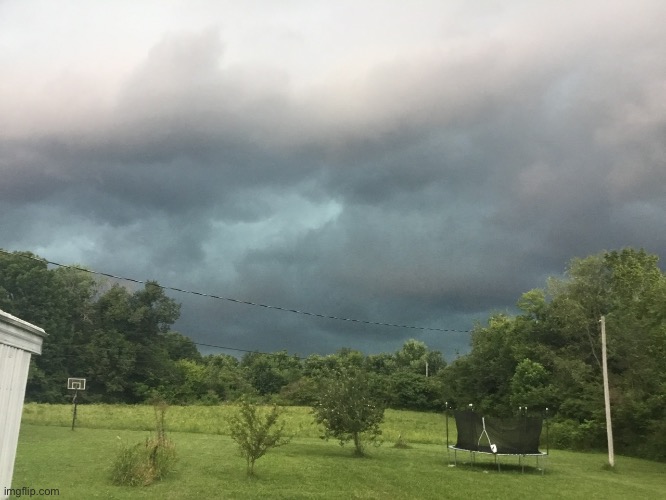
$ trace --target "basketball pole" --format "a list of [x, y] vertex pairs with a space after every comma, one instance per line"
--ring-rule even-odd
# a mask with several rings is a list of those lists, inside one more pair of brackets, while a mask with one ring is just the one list
[[600, 322], [601, 326], [602, 356], [602, 367], [604, 391], [606, 423], [609, 463], [610, 467], [614, 467], [614, 454], [612, 428], [609, 389], [607, 361], [607, 347], [606, 340], [605, 317], [601, 316]]
[[78, 389], [75, 389], [75, 392], [73, 398], [73, 402], [74, 406], [73, 411], [73, 417], [71, 430], [74, 431], [76, 418], [77, 414], [77, 406], [78, 402], [77, 401]]

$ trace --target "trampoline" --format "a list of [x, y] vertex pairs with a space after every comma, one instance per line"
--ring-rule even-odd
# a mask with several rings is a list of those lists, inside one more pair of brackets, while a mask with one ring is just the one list
[[[524, 459], [529, 457], [536, 459], [536, 468], [544, 472], [548, 450], [545, 454], [539, 450], [539, 444], [542, 428], [542, 418], [522, 416], [511, 418], [505, 418], [485, 417], [472, 411], [454, 411], [457, 433], [457, 441], [455, 445], [449, 445], [448, 426], [448, 412], [447, 416], [447, 449], [454, 451], [454, 465], [457, 465], [457, 452], [462, 451], [470, 453], [470, 461], [473, 467], [477, 454], [493, 455], [499, 472], [501, 470], [500, 457], [518, 457], [518, 463], [524, 473]], [[540, 468], [540, 460], [543, 464]]]

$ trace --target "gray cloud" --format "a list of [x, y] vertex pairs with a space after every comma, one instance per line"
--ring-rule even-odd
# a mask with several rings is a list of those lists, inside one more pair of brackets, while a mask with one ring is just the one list
[[[238, 47], [238, 40], [249, 40], [231, 30], [216, 13], [195, 29], [165, 29], [148, 50], [133, 52], [133, 65], [107, 87], [87, 87], [48, 68], [45, 74], [57, 96], [86, 95], [53, 103], [27, 100], [28, 90], [15, 88], [16, 100], [0, 99], [1, 123], [7, 132], [0, 135], [0, 223], [3, 248], [34, 251], [47, 258], [173, 286], [342, 317], [464, 331], [496, 310], [510, 310], [522, 292], [543, 285], [546, 275], [561, 273], [569, 258], [630, 245], [664, 256], [666, 100], [662, 2], [644, 2], [635, 7], [613, 2], [578, 5], [540, 7], [519, 2], [509, 8], [455, 6], [445, 11], [431, 3], [432, 34], [411, 46], [412, 31], [385, 38], [388, 49], [382, 52], [361, 36], [356, 21], [349, 36], [368, 45], [348, 46], [336, 25], [324, 29], [340, 39], [335, 49], [307, 31], [273, 24], [266, 32], [276, 47]], [[384, 327], [322, 319], [173, 293], [184, 304], [177, 328], [199, 341], [247, 349], [328, 352], [344, 345], [374, 351], [395, 349], [408, 337], [419, 337], [448, 355], [465, 348], [467, 335]], [[0, 48], [0, 65], [12, 83], [23, 77], [13, 72]], [[321, 57], [297, 62], [300, 44], [317, 39], [305, 53]], [[398, 18], [386, 18], [386, 26], [399, 26]], [[303, 75], [293, 68], [310, 68], [314, 74]]]

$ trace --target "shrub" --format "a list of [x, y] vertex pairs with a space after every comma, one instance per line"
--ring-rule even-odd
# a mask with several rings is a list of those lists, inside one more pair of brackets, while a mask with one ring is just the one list
[[666, 462], [666, 421], [662, 420], [654, 420], [649, 423], [650, 429], [650, 435], [652, 438], [646, 442], [641, 451], [643, 456], [649, 459]]
[[132, 446], [122, 445], [118, 454], [112, 466], [112, 483], [119, 485], [137, 486], [141, 485], [145, 486], [162, 479], [172, 471], [176, 461], [175, 448], [172, 442], [167, 439], [149, 438], [143, 443], [139, 443]]
[[133, 446], [121, 445], [119, 452], [112, 466], [112, 483], [119, 485], [127, 485], [131, 486], [148, 485], [163, 478], [173, 471], [176, 460], [175, 445], [166, 437], [165, 422], [165, 416], [168, 406], [162, 399], [153, 403], [155, 411], [156, 424], [156, 433], [154, 437], [146, 439], [144, 443], [139, 443]]
[[412, 448], [402, 436], [402, 434], [400, 433], [397, 440], [394, 445], [394, 448], [403, 449], [408, 449]]
[[598, 421], [586, 420], [581, 423], [568, 419], [566, 420], [551, 422], [549, 428], [549, 445], [554, 448], [565, 449], [580, 451], [598, 449], [603, 448], [605, 444], [605, 428], [603, 423]]
[[132, 486], [149, 484], [150, 482], [146, 475], [145, 464], [141, 447], [141, 443], [132, 446], [122, 445], [112, 466], [112, 482], [117, 485], [125, 485]]
[[304, 376], [283, 387], [280, 392], [280, 400], [288, 405], [307, 406], [314, 404], [317, 399], [319, 391], [319, 385], [317, 381], [312, 378], [307, 376]]

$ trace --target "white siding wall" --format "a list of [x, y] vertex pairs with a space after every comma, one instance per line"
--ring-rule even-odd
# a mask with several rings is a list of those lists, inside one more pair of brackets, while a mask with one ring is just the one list
[[44, 330], [0, 310], [0, 499], [8, 498], [4, 493], [11, 485], [23, 406], [31, 353], [40, 354], [42, 341], [45, 334]]
[[0, 415], [0, 498], [7, 498], [4, 494], [5, 489], [11, 486], [16, 451], [23, 405], [26, 384], [31, 353], [11, 346], [0, 344], [0, 406], [1, 410]]

